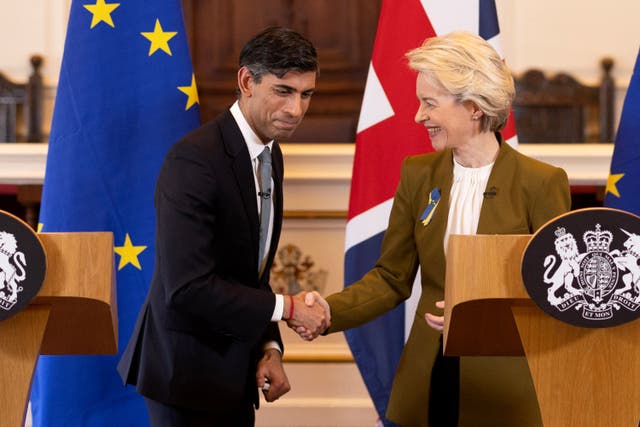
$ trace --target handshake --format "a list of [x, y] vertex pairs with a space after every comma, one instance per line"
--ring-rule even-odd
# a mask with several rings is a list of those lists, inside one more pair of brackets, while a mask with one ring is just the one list
[[304, 340], [311, 341], [326, 330], [330, 325], [331, 314], [329, 305], [323, 297], [317, 292], [301, 292], [295, 295], [284, 295], [284, 301], [283, 318], [289, 327], [295, 331]]

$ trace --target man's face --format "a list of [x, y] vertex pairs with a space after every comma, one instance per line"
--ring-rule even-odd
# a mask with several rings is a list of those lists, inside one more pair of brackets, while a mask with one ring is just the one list
[[277, 140], [290, 137], [301, 122], [309, 106], [311, 97], [315, 89], [316, 72], [302, 72], [290, 71], [281, 78], [269, 73], [263, 75], [260, 83], [256, 83], [247, 69], [243, 67], [238, 74], [240, 89], [242, 93], [240, 105], [247, 121], [259, 138], [265, 143], [273, 139]]

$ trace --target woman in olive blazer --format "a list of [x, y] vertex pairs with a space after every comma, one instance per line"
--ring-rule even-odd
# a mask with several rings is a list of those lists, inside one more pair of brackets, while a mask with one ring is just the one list
[[[512, 77], [494, 50], [482, 39], [468, 33], [452, 33], [446, 36], [429, 39], [424, 45], [408, 54], [411, 67], [418, 71], [417, 94], [421, 104], [415, 120], [426, 126], [436, 152], [407, 158], [404, 162], [380, 256], [376, 266], [359, 281], [326, 299], [331, 309], [332, 323], [328, 333], [356, 327], [392, 309], [409, 297], [418, 265], [421, 270], [422, 292], [411, 331], [396, 372], [386, 416], [402, 427], [421, 426], [540, 426], [541, 422], [530, 375], [524, 358], [451, 358], [442, 356], [441, 331], [425, 322], [424, 313], [433, 311], [435, 303], [444, 300], [446, 233], [459, 233], [455, 227], [447, 228], [452, 219], [461, 220], [456, 215], [471, 216], [472, 230], [466, 234], [527, 234], [533, 232], [546, 222], [571, 208], [567, 175], [563, 170], [527, 157], [510, 147], [497, 132], [506, 123], [514, 93]], [[449, 200], [454, 186], [454, 168], [485, 170], [488, 177], [480, 192], [463, 202]], [[471, 215], [467, 209], [473, 201], [480, 207]]]

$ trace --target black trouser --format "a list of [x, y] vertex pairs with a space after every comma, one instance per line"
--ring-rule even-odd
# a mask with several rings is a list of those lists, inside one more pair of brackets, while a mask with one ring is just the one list
[[255, 412], [252, 404], [247, 404], [246, 408], [229, 411], [218, 411], [198, 410], [178, 407], [165, 404], [151, 399], [145, 398], [151, 427], [213, 427], [217, 426], [226, 427], [253, 427], [255, 423]]
[[459, 357], [446, 357], [442, 355], [442, 338], [440, 339], [440, 345], [434, 365], [432, 369], [430, 389], [429, 407], [428, 418], [430, 427], [457, 427], [458, 423], [460, 384], [460, 362]]

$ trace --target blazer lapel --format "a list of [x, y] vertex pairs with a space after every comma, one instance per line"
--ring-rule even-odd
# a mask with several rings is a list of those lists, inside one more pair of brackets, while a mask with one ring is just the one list
[[443, 241], [447, 226], [448, 221], [450, 194], [453, 177], [453, 153], [448, 149], [443, 155], [443, 161], [437, 163], [434, 173], [434, 181], [435, 185], [442, 186], [440, 190], [442, 194], [439, 209], [434, 215], [433, 222], [434, 232], [433, 236], [437, 239], [438, 244], [432, 246], [435, 248], [434, 259], [440, 264], [444, 264], [445, 252]]
[[272, 148], [272, 156], [273, 168], [272, 170], [275, 190], [274, 207], [273, 229], [270, 244], [267, 268], [270, 268], [277, 249], [282, 225], [283, 209], [283, 159], [281, 150], [277, 141], [274, 141]]
[[[414, 178], [422, 181], [419, 188], [417, 203], [419, 207], [416, 227], [418, 231], [417, 236], [418, 241], [417, 244], [422, 247], [422, 256], [423, 260], [429, 260], [437, 265], [444, 259], [444, 254], [443, 237], [447, 226], [449, 209], [450, 191], [452, 183], [453, 167], [451, 150], [436, 154], [443, 157], [433, 160], [433, 169], [429, 170], [426, 175], [421, 175]], [[434, 189], [438, 189], [440, 193], [440, 199], [430, 222], [426, 225], [420, 224], [420, 217], [428, 203], [429, 199], [429, 195]], [[433, 244], [436, 240], [439, 244]]]
[[495, 219], [502, 217], [505, 209], [509, 209], [507, 196], [511, 193], [511, 188], [513, 184], [515, 163], [512, 156], [513, 149], [498, 135], [500, 139], [500, 148], [490, 175], [487, 184], [479, 218], [477, 234], [491, 234], [499, 232], [501, 223]]
[[256, 194], [254, 176], [248, 150], [239, 128], [229, 110], [226, 110], [222, 117], [221, 126], [223, 139], [227, 153], [231, 156], [231, 165], [243, 202], [244, 208], [251, 225], [250, 228], [255, 254], [257, 259], [259, 240], [259, 222], [256, 199]]
[[433, 219], [435, 228], [442, 231], [442, 235], [446, 229], [448, 218], [450, 192], [452, 184], [453, 172], [453, 159], [451, 150], [447, 150], [447, 152], [443, 153], [443, 161], [437, 162], [434, 172], [434, 186], [439, 188], [441, 194], [441, 198], [438, 209], [435, 213]]

